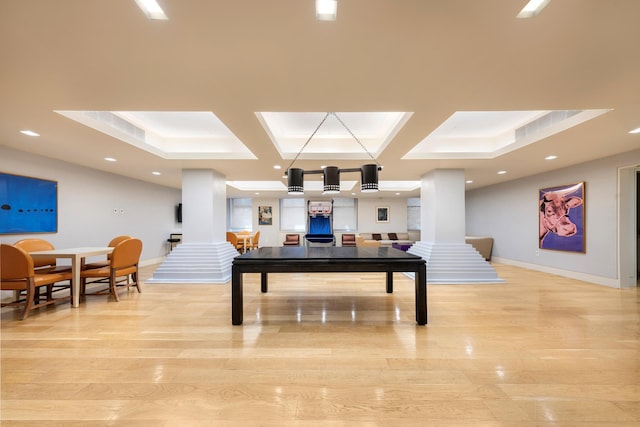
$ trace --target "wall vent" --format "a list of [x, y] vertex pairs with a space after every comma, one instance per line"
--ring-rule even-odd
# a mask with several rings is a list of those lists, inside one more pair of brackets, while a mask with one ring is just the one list
[[138, 127], [109, 111], [86, 111], [85, 115], [106, 125], [138, 140], [144, 142], [145, 140], [145, 130]]
[[568, 119], [573, 116], [582, 112], [582, 110], [559, 110], [555, 111], [552, 111], [537, 119], [515, 130], [515, 134], [516, 140], [532, 136], [540, 132], [547, 127], [557, 124]]

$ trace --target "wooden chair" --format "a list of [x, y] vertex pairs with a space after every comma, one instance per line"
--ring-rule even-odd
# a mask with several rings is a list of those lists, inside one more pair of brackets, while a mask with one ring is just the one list
[[[140, 294], [141, 290], [139, 283], [138, 265], [142, 249], [142, 240], [131, 238], [118, 243], [114, 248], [111, 257], [110, 265], [106, 267], [84, 270], [81, 272], [82, 288], [82, 294], [89, 295], [112, 294], [117, 302], [119, 300], [117, 288], [127, 288], [135, 286]], [[109, 278], [109, 285], [107, 289], [103, 289], [89, 294], [86, 293], [87, 278]], [[118, 277], [127, 277], [131, 276], [132, 281], [118, 281]]]
[[[39, 274], [48, 273], [64, 273], [72, 271], [72, 267], [69, 265], [57, 265], [57, 259], [53, 256], [48, 257], [39, 257], [33, 259], [34, 271]], [[17, 241], [14, 246], [22, 249], [28, 253], [39, 251], [54, 250], [55, 248], [53, 244], [46, 240], [38, 238], [28, 238]], [[52, 299], [52, 292], [61, 290], [70, 289], [71, 288], [70, 284], [51, 284], [47, 286], [45, 298]], [[40, 293], [39, 291], [34, 297], [35, 304], [39, 302]]]
[[259, 245], [259, 243], [260, 231], [256, 231], [252, 239], [252, 244], [251, 249], [258, 249]]
[[[47, 273], [66, 272], [71, 271], [71, 265], [64, 265], [58, 266], [56, 258], [52, 256], [50, 257], [39, 257], [33, 261], [34, 268], [37, 273]], [[39, 251], [52, 250], [56, 249], [51, 243], [43, 239], [35, 238], [30, 238], [24, 239], [15, 242], [13, 246], [17, 247], [28, 253]]]
[[[36, 301], [37, 290], [41, 287], [45, 286], [49, 287], [56, 283], [73, 280], [71, 271], [64, 272], [36, 273], [33, 260], [26, 251], [18, 247], [6, 244], [1, 244], [0, 249], [0, 290], [16, 290], [16, 297], [14, 301], [1, 303], [1, 307], [24, 305], [24, 310], [22, 316], [22, 321], [26, 318], [32, 309], [69, 300], [71, 295], [59, 298], [52, 298], [50, 292], [47, 292], [47, 297], [44, 302]], [[24, 299], [21, 299], [21, 291], [26, 293]]]
[[[112, 254], [108, 254], [106, 260], [94, 262], [83, 265], [83, 269], [98, 268], [109, 267]], [[114, 238], [109, 242], [108, 247], [114, 247], [122, 241], [133, 238], [130, 236], [126, 235], [122, 235]]]
[[299, 246], [300, 244], [300, 238], [299, 234], [286, 234], [285, 239], [283, 243], [284, 246]]
[[356, 238], [355, 234], [342, 234], [342, 245], [343, 247], [356, 246]]
[[237, 251], [241, 253], [244, 247], [243, 243], [239, 242], [238, 238], [236, 234], [232, 232], [226, 232], [226, 239]]

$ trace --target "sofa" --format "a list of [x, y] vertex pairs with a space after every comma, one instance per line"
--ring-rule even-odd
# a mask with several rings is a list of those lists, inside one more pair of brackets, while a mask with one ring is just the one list
[[356, 238], [356, 246], [386, 246], [391, 247], [393, 243], [404, 245], [411, 245], [415, 243], [414, 241], [410, 239], [408, 232], [403, 232], [399, 233], [360, 233]]
[[493, 238], [485, 236], [465, 236], [465, 242], [473, 246], [476, 251], [487, 261], [491, 261], [493, 242]]

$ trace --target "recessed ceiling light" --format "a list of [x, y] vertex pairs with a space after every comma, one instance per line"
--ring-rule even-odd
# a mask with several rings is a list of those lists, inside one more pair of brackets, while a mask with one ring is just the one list
[[503, 170], [496, 173], [499, 174], [501, 174], [499, 175], [505, 174], [508, 172]]
[[139, 7], [144, 12], [148, 19], [157, 20], [166, 20], [168, 19], [161, 7], [158, 4], [156, 0], [135, 0]]
[[550, 0], [530, 0], [518, 14], [516, 18], [530, 18], [535, 16], [548, 4]]
[[110, 157], [105, 157], [104, 160], [111, 162], [116, 162], [117, 160], [117, 159]]
[[640, 127], [634, 129], [628, 132], [631, 134], [635, 134], [640, 133]]
[[402, 193], [396, 192], [395, 195], [399, 195]]
[[157, 176], [161, 175], [161, 173], [157, 171], [153, 171], [152, 174]]
[[255, 195], [259, 195], [261, 193], [259, 192], [255, 192]]
[[555, 155], [550, 155], [546, 157], [545, 156], [545, 160], [552, 160], [557, 159], [557, 156]]
[[273, 166], [274, 169], [279, 170], [281, 169], [281, 165], [276, 164], [276, 165]]
[[465, 181], [467, 184], [469, 184], [473, 183], [473, 180], [469, 180]]
[[337, 0], [316, 0], [316, 19], [322, 21], [335, 21], [337, 14]]
[[25, 135], [35, 137], [40, 136], [39, 134], [31, 130], [22, 130], [19, 132]]

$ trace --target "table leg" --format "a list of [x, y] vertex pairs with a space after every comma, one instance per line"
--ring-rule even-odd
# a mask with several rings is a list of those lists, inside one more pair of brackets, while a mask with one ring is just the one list
[[393, 272], [387, 272], [386, 289], [387, 293], [393, 293]]
[[427, 324], [427, 303], [426, 280], [426, 267], [423, 265], [421, 265], [418, 270], [415, 274], [415, 289], [416, 311], [416, 321], [419, 325], [423, 325]]
[[268, 285], [267, 274], [266, 272], [262, 272], [261, 275], [261, 290], [264, 294], [265, 293], [268, 291]]
[[72, 307], [79, 307], [80, 294], [81, 284], [80, 278], [81, 262], [81, 257], [78, 255], [76, 255], [71, 258], [72, 266], [72, 282], [71, 286], [72, 300]]
[[232, 325], [241, 325], [243, 322], [243, 279], [242, 274], [237, 266], [232, 266]]

